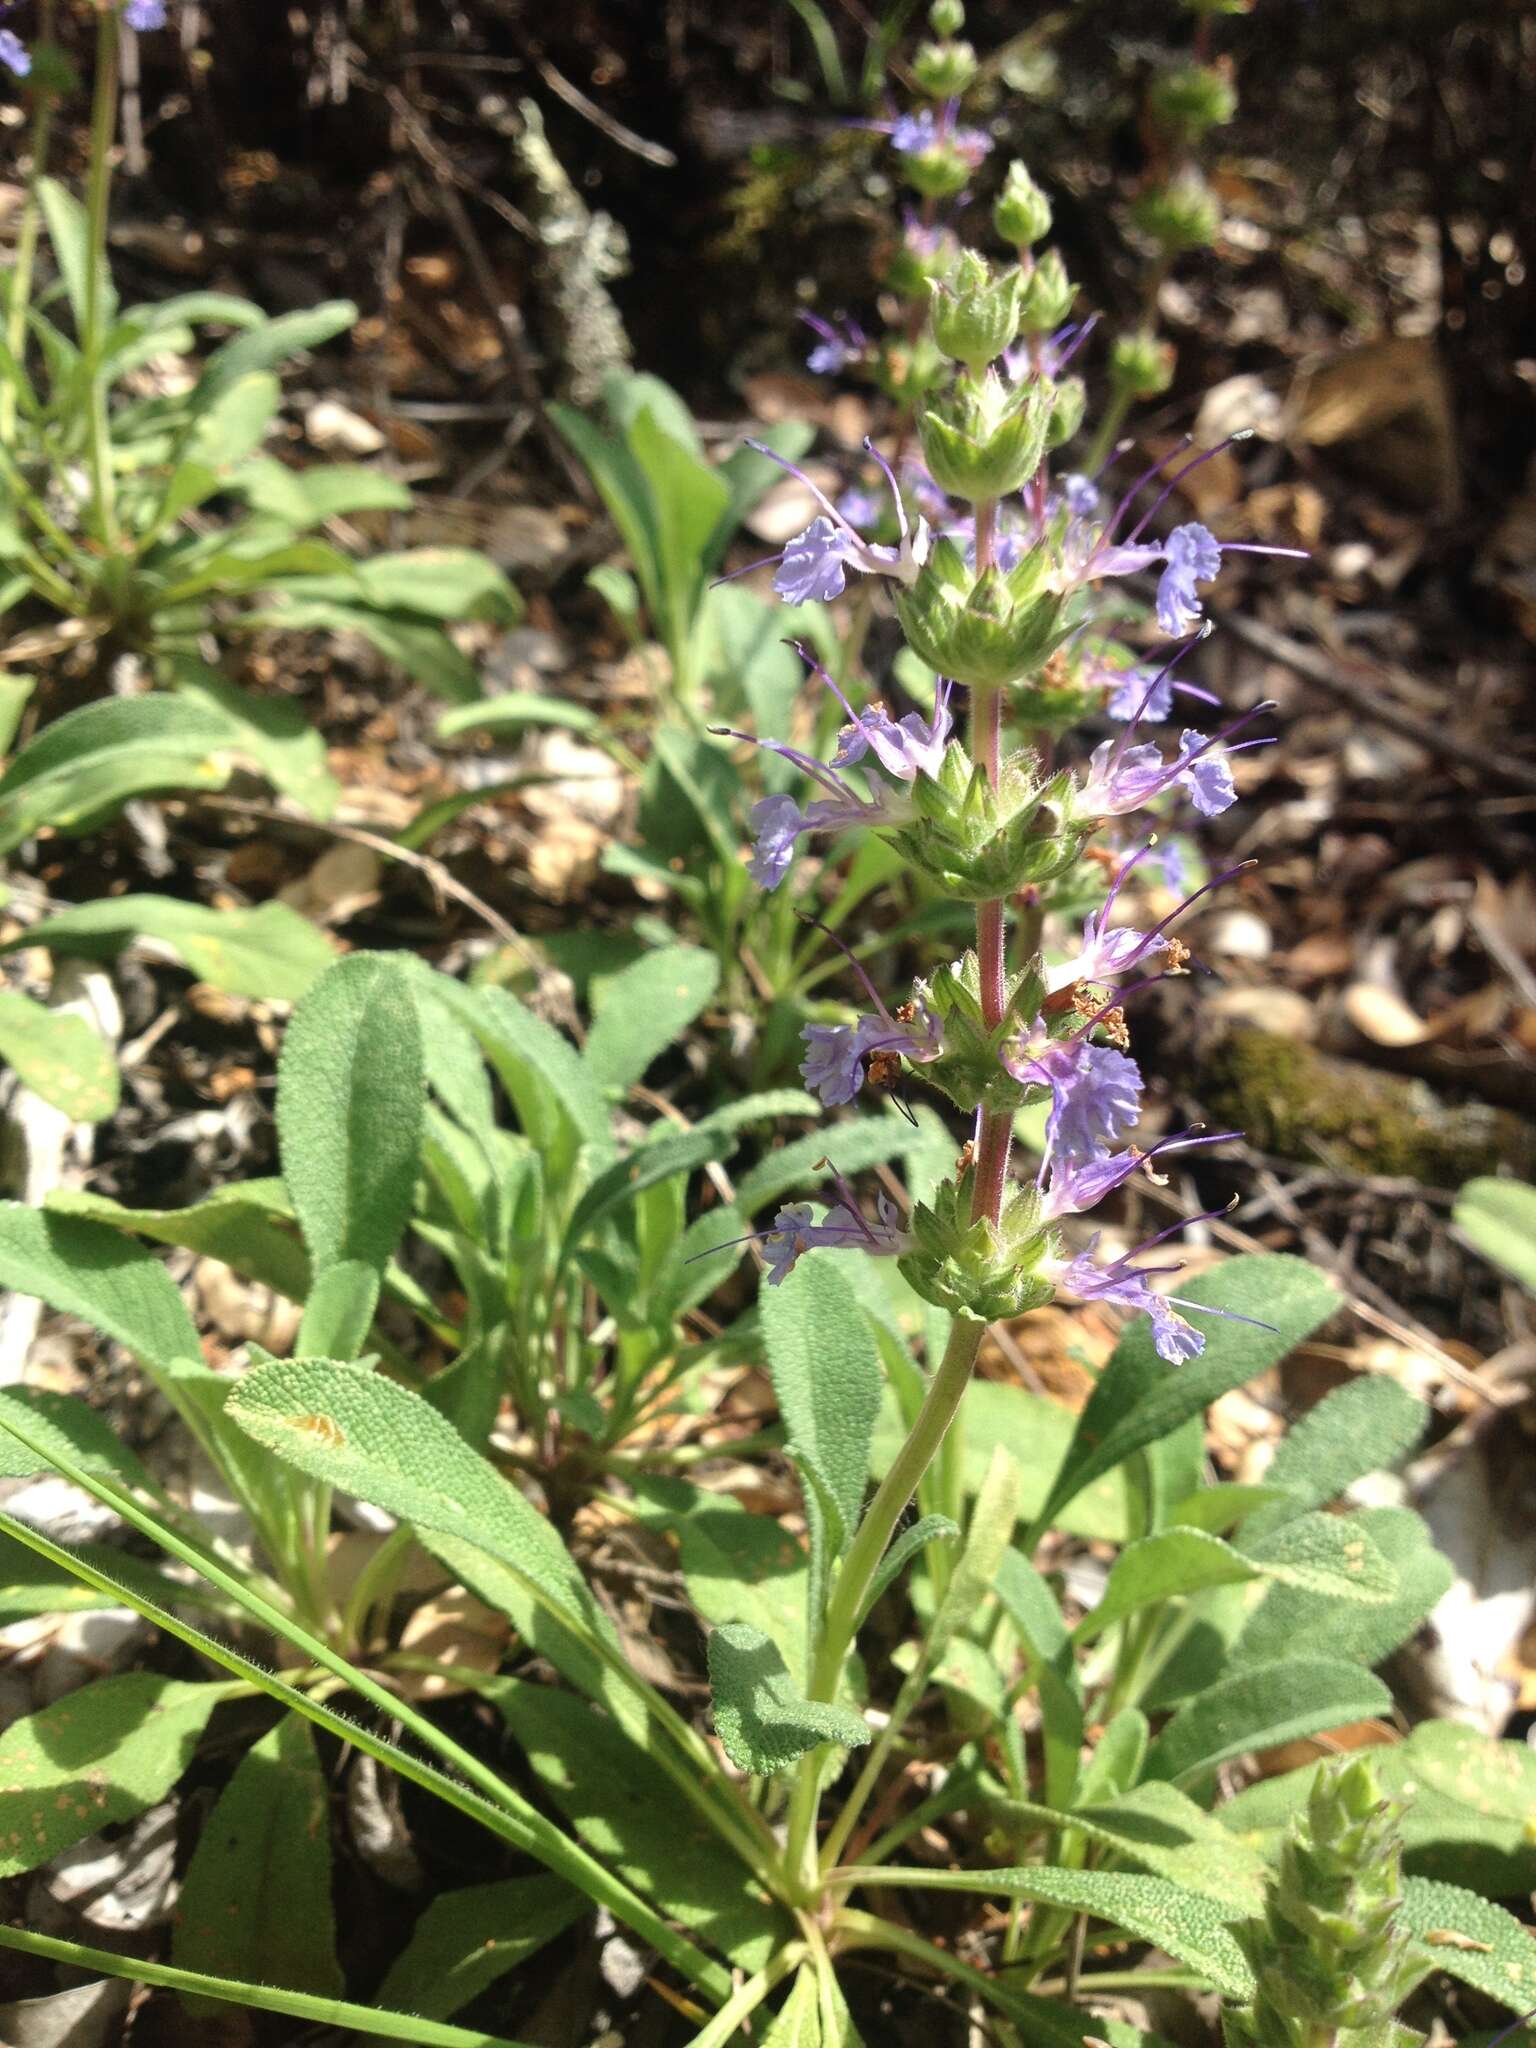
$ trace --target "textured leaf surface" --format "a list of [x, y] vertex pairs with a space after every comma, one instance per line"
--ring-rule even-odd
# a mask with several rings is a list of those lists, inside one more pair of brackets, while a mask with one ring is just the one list
[[1223, 1760], [1391, 1711], [1391, 1692], [1378, 1680], [1355, 1665], [1334, 1658], [1290, 1658], [1226, 1676], [1178, 1711], [1152, 1744], [1146, 1766], [1148, 1777], [1172, 1779], [1205, 1777]]
[[201, 1360], [200, 1340], [180, 1294], [158, 1260], [111, 1228], [82, 1219], [37, 1211], [16, 1203], [0, 1203], [0, 1286], [43, 1299], [58, 1310], [78, 1315], [123, 1345], [156, 1371], [166, 1373], [177, 1359]]
[[[120, 1082], [116, 1062], [100, 1034], [85, 1017], [53, 1009], [16, 991], [0, 990], [0, 1058], [12, 1067], [23, 1084], [75, 1122], [97, 1122], [113, 1114], [119, 1104]], [[37, 943], [35, 926], [27, 935], [29, 943]]]
[[287, 1714], [243, 1756], [201, 1830], [181, 1888], [172, 1954], [175, 1965], [337, 1997], [345, 1987], [336, 1956], [331, 1891], [331, 1837], [327, 1790], [308, 1723]]
[[1250, 1533], [1268, 1529], [1307, 1509], [1322, 1508], [1338, 1498], [1353, 1481], [1369, 1473], [1392, 1467], [1418, 1443], [1428, 1421], [1428, 1411], [1395, 1381], [1385, 1377], [1364, 1377], [1333, 1391], [1294, 1424], [1279, 1443], [1265, 1475], [1265, 1484], [1283, 1488], [1288, 1500], [1259, 1511]]
[[548, 1943], [590, 1907], [580, 1893], [556, 1877], [545, 1875], [503, 1880], [445, 1892], [432, 1899], [419, 1916], [407, 1947], [393, 1962], [377, 1995], [381, 2005], [439, 2020], [459, 2010]]
[[182, 1774], [214, 1706], [229, 1693], [226, 1685], [176, 1682], [151, 1673], [130, 1673], [98, 1680], [11, 1724], [0, 1736], [0, 1878], [28, 1871], [109, 1824], [131, 1819], [165, 1796]]
[[1410, 1876], [1404, 1880], [1402, 1920], [1420, 1940], [1436, 1969], [1461, 1979], [1513, 2011], [1528, 2012], [1536, 2002], [1536, 1935], [1507, 1910], [1455, 1885]]
[[790, 1455], [812, 1478], [810, 1510], [818, 1503], [829, 1511], [827, 1537], [834, 1553], [848, 1541], [859, 1519], [869, 1472], [870, 1448], [883, 1385], [876, 1344], [867, 1318], [843, 1273], [832, 1261], [812, 1259], [801, 1263], [782, 1286], [763, 1290], [759, 1311], [770, 1373], [787, 1434]]
[[110, 698], [59, 717], [17, 754], [0, 780], [0, 853], [9, 852], [44, 825], [65, 833], [85, 830], [136, 795], [178, 788], [220, 788], [229, 779], [231, 734], [227, 722], [170, 697], [158, 696]]
[[1232, 1651], [1233, 1663], [1260, 1663], [1285, 1655], [1311, 1652], [1348, 1657], [1373, 1667], [1409, 1637], [1454, 1581], [1451, 1562], [1434, 1549], [1427, 1526], [1407, 1508], [1362, 1509], [1347, 1517], [1328, 1518], [1338, 1529], [1367, 1537], [1396, 1582], [1384, 1603], [1342, 1605], [1337, 1599], [1296, 1581], [1271, 1587], [1253, 1613]]
[[178, 1245], [223, 1261], [245, 1277], [260, 1280], [292, 1300], [303, 1301], [309, 1289], [309, 1262], [290, 1217], [290, 1203], [280, 1180], [247, 1180], [216, 1191], [185, 1209], [132, 1209], [90, 1190], [60, 1189], [48, 1196], [47, 1209], [51, 1215], [78, 1217], [168, 1245]]
[[775, 1642], [797, 1687], [805, 1682], [805, 1623], [808, 1569], [805, 1550], [775, 1517], [748, 1512], [732, 1495], [704, 1490], [673, 1479], [643, 1476], [634, 1481], [640, 1518], [649, 1528], [675, 1536], [689, 1599], [704, 1620], [717, 1626], [734, 1621], [748, 1622]]
[[993, 1592], [997, 1575], [1012, 1539], [1018, 1516], [1020, 1487], [1018, 1465], [1006, 1449], [995, 1445], [988, 1471], [977, 1494], [962, 1548], [930, 1629], [924, 1654], [939, 1656], [955, 1635], [974, 1620], [980, 1608]]
[[999, 1800], [993, 1809], [1002, 1820], [1022, 1827], [1029, 1836], [1047, 1829], [1073, 1828], [1150, 1873], [1215, 1902], [1229, 1918], [1260, 1911], [1263, 1902], [1265, 1871], [1264, 1859], [1173, 1785], [1153, 1780], [1107, 1800], [1079, 1806], [1068, 1814], [1029, 1802]]
[[1110, 1571], [1102, 1599], [1079, 1623], [1073, 1634], [1078, 1641], [1091, 1640], [1126, 1616], [1149, 1605], [1201, 1591], [1210, 1586], [1246, 1582], [1260, 1576], [1257, 1565], [1246, 1560], [1219, 1538], [1192, 1528], [1172, 1528], [1131, 1543], [1118, 1555]]
[[1039, 1691], [1044, 1734], [1046, 1794], [1049, 1802], [1064, 1807], [1072, 1801], [1077, 1781], [1085, 1721], [1082, 1686], [1068, 1631], [1053, 1593], [1042, 1576], [1018, 1549], [1005, 1552], [996, 1577], [996, 1593], [1034, 1666], [1032, 1674]]
[[490, 1694], [527, 1757], [542, 1787], [566, 1815], [588, 1848], [683, 1928], [709, 1941], [747, 1971], [759, 1969], [790, 1935], [789, 1923], [722, 1839], [698, 1814], [680, 1805], [676, 1786], [608, 1719], [568, 1694], [549, 1688], [513, 1682], [495, 1685]]
[[1339, 1294], [1321, 1273], [1301, 1259], [1280, 1255], [1255, 1254], [1238, 1256], [1190, 1282], [1181, 1292], [1189, 1301], [1259, 1319], [1273, 1329], [1194, 1315], [1206, 1335], [1205, 1352], [1174, 1371], [1155, 1355], [1150, 1325], [1141, 1320], [1128, 1326], [1078, 1421], [1072, 1445], [1040, 1516], [1047, 1523], [1080, 1490], [1139, 1450], [1169, 1434], [1222, 1395], [1275, 1364], [1339, 1308]]
[[63, 1457], [90, 1472], [104, 1474], [132, 1487], [148, 1487], [149, 1479], [137, 1454], [114, 1431], [105, 1416], [80, 1399], [41, 1387], [20, 1385], [0, 1389], [0, 1478], [28, 1477], [49, 1467], [4, 1427], [8, 1415], [14, 1413], [32, 1441], [53, 1458]]
[[568, 1552], [551, 1524], [482, 1458], [471, 1450], [455, 1428], [423, 1398], [388, 1380], [330, 1360], [278, 1360], [245, 1374], [229, 1397], [227, 1412], [251, 1437], [301, 1469], [427, 1530], [437, 1530], [485, 1550], [533, 1585], [579, 1627], [612, 1634]]
[[787, 1768], [803, 1754], [825, 1742], [853, 1748], [868, 1743], [871, 1735], [863, 1717], [845, 1708], [800, 1699], [782, 1657], [772, 1640], [748, 1624], [732, 1623], [713, 1630], [708, 1643], [708, 1660], [716, 1728], [728, 1756], [743, 1771], [763, 1775]]
[[772, 2020], [764, 2037], [763, 2048], [823, 2048], [823, 2035], [815, 1971], [803, 1966], [796, 1974], [789, 1995]]
[[168, 953], [199, 980], [235, 994], [268, 1001], [298, 1002], [336, 958], [335, 948], [322, 932], [288, 905], [273, 900], [254, 909], [213, 909], [147, 893], [102, 899], [72, 908], [31, 927], [21, 943], [46, 945], [56, 952], [103, 958], [144, 941]]
[[[777, 1147], [739, 1180], [736, 1203], [750, 1220], [788, 1194], [805, 1195], [824, 1187], [830, 1171], [826, 1164], [827, 1133], [820, 1130]], [[837, 1126], [837, 1170], [848, 1176], [902, 1155], [912, 1143], [913, 1131], [897, 1114], [850, 1119]]]
[[417, 1010], [404, 975], [381, 955], [356, 954], [332, 967], [295, 1012], [280, 1057], [277, 1114], [283, 1173], [317, 1278], [329, 1267], [353, 1262], [381, 1273], [409, 1218], [419, 1151], [425, 1091]]
[[1342, 1601], [1382, 1607], [1399, 1591], [1397, 1575], [1358, 1516], [1339, 1516], [1311, 1511], [1262, 1536], [1245, 1537], [1240, 1549], [1264, 1573], [1288, 1587]]
[[1247, 1998], [1253, 1994], [1253, 1976], [1225, 1921], [1240, 1916], [1239, 1906], [1225, 1913], [1209, 1899], [1184, 1890], [1162, 1878], [1137, 1874], [1033, 1866], [979, 1871], [900, 1870], [879, 1872], [880, 1882], [1026, 1899], [1088, 1914], [1150, 1942], [1199, 1972], [1228, 1997]]
[[715, 955], [693, 946], [667, 946], [641, 959], [606, 982], [582, 1056], [600, 1086], [618, 1091], [641, 1079], [648, 1067], [695, 1019], [715, 994], [720, 969]]

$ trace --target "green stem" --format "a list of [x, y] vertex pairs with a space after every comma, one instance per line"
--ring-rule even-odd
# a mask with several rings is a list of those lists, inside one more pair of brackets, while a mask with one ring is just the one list
[[117, 546], [117, 527], [106, 392], [103, 376], [107, 230], [113, 149], [116, 128], [119, 55], [119, 26], [115, 9], [102, 8], [98, 21], [95, 80], [90, 139], [90, 163], [87, 196], [87, 253], [85, 287], [84, 331], [80, 338], [89, 398], [89, 460], [96, 536], [108, 549]]
[[[45, 175], [54, 109], [54, 93], [41, 80], [36, 84], [31, 139], [31, 167], [12, 275], [6, 331], [7, 346], [18, 371], [23, 368], [32, 289], [41, 218], [37, 192], [38, 181]], [[14, 442], [17, 410], [17, 392], [9, 377], [0, 389], [0, 444], [8, 447]], [[55, 0], [42, 0], [38, 22], [38, 40], [46, 45], [53, 40]]]

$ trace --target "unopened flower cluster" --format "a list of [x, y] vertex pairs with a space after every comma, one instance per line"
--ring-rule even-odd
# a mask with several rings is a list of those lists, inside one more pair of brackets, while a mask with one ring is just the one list
[[[1233, 1135], [1188, 1131], [1137, 1147], [1144, 1078], [1129, 1050], [1124, 1004], [1188, 957], [1172, 928], [1194, 899], [1153, 830], [1184, 810], [1213, 819], [1236, 801], [1232, 756], [1265, 740], [1245, 730], [1268, 706], [1226, 722], [1183, 708], [1215, 701], [1178, 673], [1183, 656], [1208, 630], [1204, 599], [1233, 552], [1288, 553], [1223, 541], [1198, 521], [1163, 525], [1166, 502], [1205, 453], [1154, 466], [1117, 495], [1058, 456], [1083, 424], [1085, 387], [1070, 370], [1093, 325], [1069, 320], [1075, 291], [1056, 252], [1035, 250], [1050, 228], [1050, 205], [1021, 164], [1010, 167], [993, 218], [1016, 260], [1000, 268], [959, 247], [943, 211], [966, 191], [992, 140], [959, 122], [958, 101], [975, 69], [953, 0], [931, 12], [943, 40], [925, 45], [913, 70], [930, 104], [881, 126], [919, 200], [886, 281], [928, 305], [923, 341], [902, 351], [920, 458], [866, 447], [879, 481], [830, 498], [798, 470], [818, 510], [774, 560], [774, 588], [788, 607], [837, 598], [859, 577], [886, 588], [910, 648], [936, 677], [932, 701], [898, 715], [878, 702], [859, 711], [803, 646], [800, 651], [846, 718], [827, 759], [768, 735], [755, 739], [803, 772], [804, 791], [767, 795], [754, 807], [750, 874], [769, 891], [786, 884], [802, 841], [859, 827], [877, 832], [940, 891], [970, 902], [1048, 901], [1050, 888], [1094, 863], [1111, 883], [1064, 962], [1014, 962], [1001, 1024], [985, 1022], [973, 952], [888, 1004], [851, 957], [869, 1006], [852, 1021], [805, 1025], [804, 1081], [829, 1109], [853, 1102], [863, 1088], [922, 1080], [976, 1119], [1046, 1104], [1044, 1158], [1032, 1184], [1011, 1180], [999, 1217], [975, 1219], [964, 1172], [906, 1215], [884, 1194], [871, 1218], [845, 1181], [821, 1220], [808, 1202], [783, 1207], [759, 1240], [774, 1285], [816, 1247], [894, 1255], [916, 1290], [954, 1312], [987, 1317], [1020, 1312], [1060, 1292], [1148, 1314], [1158, 1354], [1173, 1364], [1198, 1355], [1205, 1341], [1179, 1300], [1151, 1284], [1176, 1267], [1132, 1263], [1172, 1231], [1114, 1260], [1097, 1257], [1098, 1234], [1069, 1252], [1063, 1228], [1172, 1153]], [[1155, 622], [1169, 644], [1151, 661], [1135, 656], [1095, 622], [1095, 592], [1131, 576], [1151, 579]], [[1001, 690], [1019, 744], [989, 777], [961, 743], [956, 720], [968, 692]], [[878, 351], [856, 324], [811, 316], [813, 370], [878, 374]], [[1121, 919], [1122, 892], [1156, 848], [1154, 863], [1178, 905], [1144, 930]], [[1070, 728], [1092, 718], [1110, 731], [1064, 766], [1047, 766]], [[987, 521], [987, 548], [978, 566], [978, 519]]]

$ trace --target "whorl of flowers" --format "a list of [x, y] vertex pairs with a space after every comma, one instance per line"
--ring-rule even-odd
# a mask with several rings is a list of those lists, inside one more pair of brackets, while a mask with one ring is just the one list
[[[1186, 1130], [1137, 1146], [1145, 1084], [1129, 1048], [1125, 1002], [1186, 964], [1176, 921], [1237, 869], [1186, 892], [1176, 858], [1158, 847], [1163, 880], [1182, 900], [1143, 930], [1122, 909], [1156, 840], [1141, 827], [1135, 849], [1114, 843], [1117, 821], [1184, 810], [1212, 819], [1237, 801], [1233, 756], [1267, 740], [1246, 730], [1270, 705], [1159, 741], [1149, 730], [1174, 717], [1177, 697], [1214, 705], [1210, 693], [1174, 674], [1180, 659], [1211, 630], [1206, 599], [1230, 555], [1300, 553], [1223, 538], [1193, 519], [1158, 532], [1163, 507], [1210, 450], [1160, 460], [1108, 504], [1103, 480], [1057, 456], [1082, 425], [1084, 389], [1067, 371], [1093, 324], [1065, 320], [1074, 293], [1058, 255], [1029, 248], [1049, 227], [1050, 205], [1020, 165], [1011, 169], [994, 218], [1019, 260], [1001, 271], [957, 250], [943, 208], [964, 190], [992, 143], [957, 120], [966, 45], [927, 45], [929, 106], [878, 124], [925, 205], [906, 235], [895, 287], [930, 300], [930, 341], [949, 365], [919, 395], [919, 463], [900, 434], [897, 464], [867, 441], [885, 496], [857, 481], [835, 502], [801, 473], [817, 513], [774, 559], [774, 589], [788, 606], [837, 598], [855, 575], [889, 591], [910, 645], [934, 675], [932, 704], [854, 707], [825, 669], [800, 650], [846, 716], [827, 760], [768, 735], [755, 740], [802, 771], [808, 791], [767, 795], [752, 810], [751, 874], [766, 889], [785, 884], [802, 838], [864, 828], [879, 832], [917, 872], [977, 905], [977, 947], [891, 1008], [849, 954], [868, 1003], [855, 1016], [805, 1024], [802, 1078], [829, 1109], [852, 1102], [863, 1088], [922, 1079], [976, 1119], [957, 1177], [908, 1216], [883, 1192], [870, 1219], [845, 1179], [820, 1222], [809, 1202], [785, 1205], [755, 1238], [775, 1285], [812, 1249], [853, 1249], [897, 1258], [914, 1288], [946, 1307], [985, 1318], [1062, 1294], [1146, 1314], [1158, 1355], [1173, 1365], [1198, 1355], [1206, 1341], [1179, 1298], [1153, 1286], [1178, 1266], [1136, 1263], [1173, 1233], [1164, 1231], [1119, 1257], [1099, 1257], [1099, 1231], [1069, 1247], [1061, 1230], [1173, 1154], [1220, 1143], [1235, 1133]], [[1005, 917], [1010, 901], [1049, 905], [1051, 886], [1091, 866], [1110, 873], [1108, 894], [1062, 957], [1008, 958]], [[1095, 617], [1096, 594], [1108, 581], [1151, 576], [1155, 624], [1176, 646], [1151, 663], [1120, 645]], [[876, 365], [880, 349], [852, 321], [805, 316], [817, 337], [810, 367], [836, 376]], [[1044, 1156], [1031, 1185], [1006, 1172], [1013, 1115], [1033, 1102], [1046, 1105]], [[1071, 726], [1083, 719], [1111, 721], [1108, 734], [1062, 747]], [[954, 706], [970, 699], [971, 751], [956, 732]], [[1010, 711], [1020, 744], [1002, 748], [999, 710]]]

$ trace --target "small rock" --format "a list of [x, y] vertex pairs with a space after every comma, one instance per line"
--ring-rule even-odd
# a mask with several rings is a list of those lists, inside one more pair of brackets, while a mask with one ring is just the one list
[[312, 406], [305, 417], [305, 435], [312, 445], [324, 452], [363, 456], [379, 452], [385, 445], [385, 435], [370, 422], [336, 400], [324, 399]]
[[1230, 958], [1257, 961], [1268, 960], [1273, 948], [1273, 939], [1269, 927], [1259, 916], [1249, 910], [1236, 909], [1226, 911], [1213, 920], [1202, 936], [1202, 949]]

